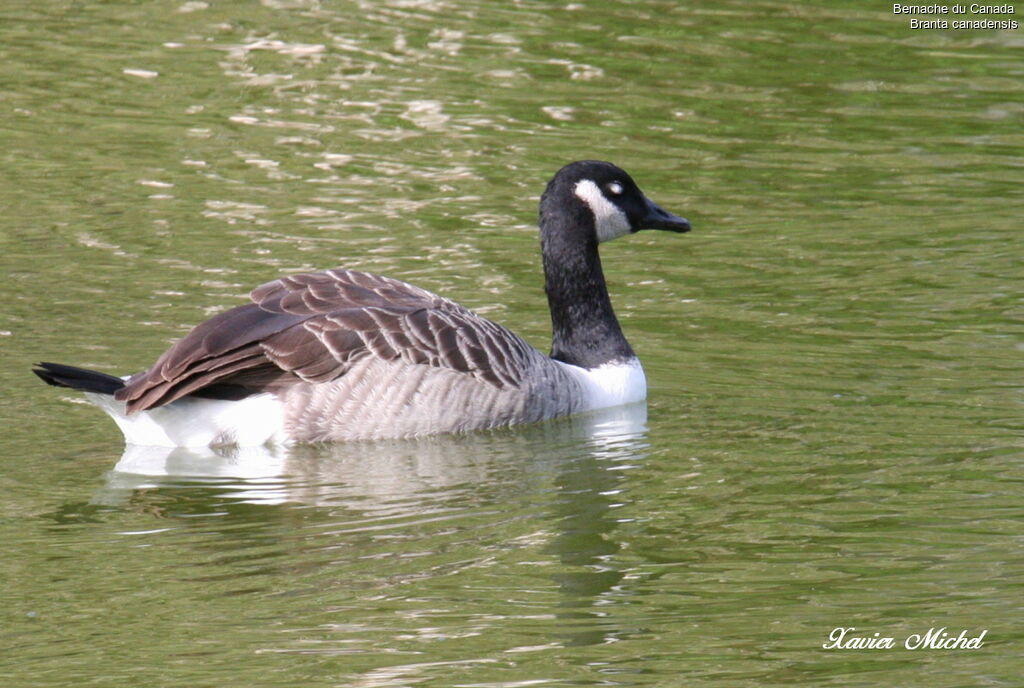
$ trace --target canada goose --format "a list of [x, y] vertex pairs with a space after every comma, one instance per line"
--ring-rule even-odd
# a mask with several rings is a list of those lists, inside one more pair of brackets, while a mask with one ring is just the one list
[[450, 300], [392, 278], [344, 269], [286, 276], [253, 289], [250, 302], [217, 315], [194, 328], [145, 371], [125, 378], [54, 363], [40, 363], [32, 371], [50, 385], [81, 390], [116, 421], [130, 445], [205, 446], [395, 438], [507, 426], [644, 400], [647, 386], [641, 365], [622, 332], [612, 308], [598, 254], [598, 244], [645, 228], [688, 232], [689, 221], [665, 211], [646, 198], [628, 174], [610, 162], [577, 161], [562, 168], [549, 183], [540, 201], [540, 232], [545, 282], [553, 329], [552, 355], [545, 355], [507, 329]]

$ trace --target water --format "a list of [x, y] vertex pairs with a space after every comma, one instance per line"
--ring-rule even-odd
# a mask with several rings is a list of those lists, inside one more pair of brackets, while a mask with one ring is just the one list
[[[838, 3], [514, 2], [266, 2], [74, 4], [52, 1], [2, 11], [0, 196], [3, 467], [0, 677], [5, 685], [315, 686], [748, 685], [922, 686], [1017, 685], [1020, 657], [1022, 332], [1020, 222], [1024, 182], [1021, 31], [914, 31], [890, 9]], [[562, 163], [590, 156], [624, 165], [659, 204], [694, 221], [690, 235], [641, 234], [605, 247], [603, 257], [617, 311], [649, 374], [650, 403], [628, 414], [462, 437], [223, 455], [125, 453], [113, 423], [27, 374], [32, 361], [55, 360], [122, 373], [140, 369], [202, 317], [240, 302], [251, 287], [285, 272], [342, 265], [390, 274], [456, 298], [545, 346], [549, 333], [535, 237], [536, 198]], [[823, 650], [836, 626], [898, 639], [939, 627], [987, 634], [981, 650]]]

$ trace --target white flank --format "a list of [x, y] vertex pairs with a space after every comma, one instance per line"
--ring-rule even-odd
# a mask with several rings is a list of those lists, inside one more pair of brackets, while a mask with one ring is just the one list
[[574, 190], [576, 196], [583, 200], [591, 210], [594, 216], [597, 235], [599, 243], [608, 241], [624, 235], [630, 233], [631, 229], [629, 221], [625, 213], [617, 206], [607, 199], [595, 182], [585, 179], [577, 183]]
[[128, 444], [133, 445], [172, 447], [205, 447], [227, 445], [256, 446], [268, 443], [287, 442], [283, 423], [284, 415], [280, 401], [272, 394], [260, 394], [236, 401], [217, 400], [186, 397], [161, 407], [126, 415], [124, 402], [115, 401], [111, 395], [86, 393], [86, 397], [109, 414], [121, 429]]
[[634, 358], [624, 363], [609, 363], [589, 369], [554, 361], [580, 383], [582, 389], [583, 405], [578, 411], [586, 411], [622, 405], [646, 399], [646, 379], [641, 365], [638, 359]]

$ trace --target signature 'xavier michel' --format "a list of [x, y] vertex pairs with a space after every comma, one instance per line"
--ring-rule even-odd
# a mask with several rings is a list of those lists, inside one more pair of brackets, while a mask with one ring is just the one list
[[598, 244], [645, 228], [687, 232], [690, 223], [650, 202], [624, 170], [604, 161], [579, 161], [563, 167], [549, 183], [540, 201], [540, 230], [545, 282], [553, 328], [552, 354], [545, 355], [507, 329], [450, 300], [395, 279], [343, 269], [288, 276], [253, 289], [250, 302], [220, 314], [197, 326], [145, 371], [125, 378], [54, 363], [40, 363], [33, 371], [51, 385], [81, 390], [116, 421], [128, 443], [165, 446], [256, 445], [272, 442], [337, 441], [411, 436], [488, 428], [529, 422], [642, 400], [646, 395], [645, 375], [614, 314], [599, 259]]

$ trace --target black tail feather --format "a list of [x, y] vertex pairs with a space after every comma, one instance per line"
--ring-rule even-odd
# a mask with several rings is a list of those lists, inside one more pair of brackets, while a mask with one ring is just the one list
[[124, 387], [125, 383], [121, 378], [99, 372], [51, 362], [42, 362], [33, 367], [33, 373], [49, 385], [96, 393], [113, 395], [116, 391]]

